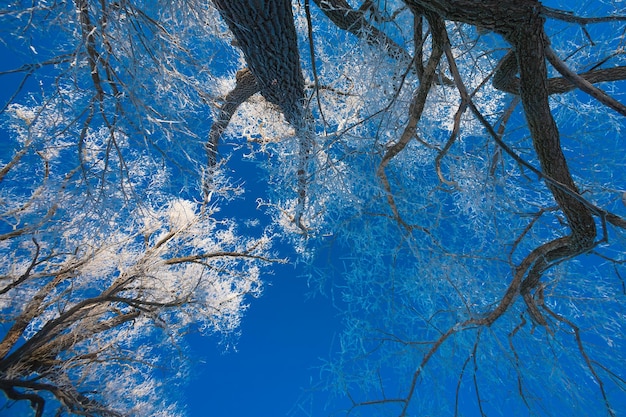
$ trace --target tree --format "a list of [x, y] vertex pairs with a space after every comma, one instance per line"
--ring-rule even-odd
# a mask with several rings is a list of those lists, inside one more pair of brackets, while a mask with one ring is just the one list
[[[63, 112], [78, 130], [78, 156], [91, 126], [104, 126], [110, 156], [117, 153], [117, 134], [141, 144], [196, 180], [201, 171], [205, 200], [222, 190], [232, 164], [222, 143], [246, 146], [267, 177], [271, 195], [262, 205], [274, 216], [275, 230], [294, 244], [319, 278], [320, 288], [340, 295], [345, 327], [336, 355], [325, 365], [329, 386], [347, 398], [349, 415], [445, 415], [514, 413], [575, 415], [599, 409], [616, 416], [626, 397], [623, 336], [625, 237], [623, 147], [619, 134], [624, 125], [622, 30], [626, 15], [619, 1], [599, 1], [574, 6], [561, 2], [436, 0], [374, 1], [317, 0], [301, 2], [243, 0], [239, 2], [214, 1], [215, 8], [190, 2], [154, 9], [140, 2], [75, 2], [74, 32], [39, 65], [21, 67], [22, 73], [50, 64], [78, 80], [69, 90], [83, 93]], [[86, 163], [79, 158], [83, 186], [96, 191], [135, 181], [128, 168], [89, 172], [103, 156]], [[39, 12], [67, 18], [69, 12], [56, 4], [51, 10], [16, 7], [3, 14], [11, 32], [34, 31]], [[326, 250], [346, 256], [344, 271], [314, 269]], [[215, 122], [210, 130], [197, 120], [208, 113], [211, 106]], [[103, 190], [93, 202], [95, 212], [103, 208]], [[205, 140], [207, 155], [191, 149]]]
[[[549, 7], [536, 1], [520, 2], [409, 1], [395, 7], [367, 2], [354, 9], [341, 0], [316, 2], [338, 28], [353, 32], [374, 46], [372, 22], [377, 22], [415, 50], [410, 68], [386, 35], [378, 37], [378, 45], [401, 66], [402, 81], [412, 94], [409, 99], [399, 87], [383, 101], [370, 106], [364, 119], [378, 124], [365, 149], [357, 144], [352, 152], [373, 155], [378, 141], [388, 140], [373, 159], [379, 183], [371, 185], [379, 193], [355, 191], [362, 206], [357, 220], [344, 217], [334, 230], [342, 230], [353, 251], [364, 254], [346, 270], [345, 291], [350, 313], [340, 361], [328, 368], [353, 401], [353, 414], [366, 406], [382, 408], [382, 414], [464, 413], [463, 406], [472, 390], [474, 407], [481, 415], [502, 412], [503, 400], [491, 392], [514, 392], [522, 408], [534, 414], [550, 414], [558, 402], [558, 413], [576, 414], [602, 405], [608, 415], [616, 415], [624, 399], [624, 377], [619, 368], [624, 343], [614, 337], [624, 303], [622, 265], [624, 218], [611, 210], [623, 211], [615, 184], [610, 162], [603, 163], [605, 181], [584, 167], [590, 146], [609, 146], [607, 152], [621, 152], [590, 132], [571, 102], [584, 103], [585, 111], [607, 119], [619, 130], [625, 106], [591, 83], [624, 79], [624, 68], [612, 46], [620, 42], [599, 30], [588, 30], [589, 24], [619, 25], [624, 19], [616, 5], [590, 16]], [[576, 88], [590, 95], [591, 102], [576, 95], [554, 98]], [[560, 36], [578, 31], [578, 41], [568, 45]], [[545, 182], [549, 194], [537, 186], [528, 173]], [[430, 38], [430, 53], [424, 58], [426, 35]], [[436, 400], [419, 396], [434, 389]], [[399, 117], [403, 123], [390, 127], [391, 117]], [[580, 380], [590, 381], [591, 387], [581, 387]], [[398, 70], [391, 70], [386, 77], [393, 79]], [[510, 121], [517, 117], [517, 125], [511, 130]], [[365, 187], [353, 182], [352, 191]], [[592, 279], [587, 268], [597, 268]], [[398, 116], [397, 107], [409, 114]], [[546, 60], [554, 67], [549, 75]], [[570, 136], [564, 146], [560, 137]]]
[[[165, 391], [186, 381], [188, 360], [183, 336], [189, 332], [223, 335], [225, 343], [236, 333], [250, 297], [261, 295], [261, 270], [272, 260], [271, 233], [262, 230], [245, 238], [234, 221], [220, 217], [219, 207], [242, 191], [224, 180], [216, 183], [211, 193], [198, 200], [199, 175], [177, 182], [176, 173], [194, 171], [182, 149], [193, 149], [192, 132], [172, 110], [200, 83], [200, 77], [187, 78], [176, 69], [182, 62], [167, 62], [177, 54], [191, 55], [166, 28], [168, 13], [180, 13], [175, 9], [141, 9], [139, 4], [77, 1], [73, 4], [40, 4], [25, 9], [19, 4], [7, 5], [1, 16], [14, 47], [33, 41], [32, 52], [43, 61], [3, 72], [6, 77], [16, 72], [24, 77], [3, 108], [3, 133], [9, 138], [2, 144], [0, 224], [0, 308], [3, 326], [0, 335], [0, 388], [9, 400], [29, 404], [34, 416], [53, 415], [180, 415], [184, 407]], [[51, 15], [49, 32], [63, 25], [52, 45], [41, 37], [40, 24]], [[43, 87], [41, 96], [23, 97], [30, 77], [40, 77]], [[187, 120], [192, 124], [194, 108], [190, 105]], [[148, 95], [168, 97], [155, 103]], [[176, 95], [169, 96], [168, 88], [176, 88]], [[145, 78], [159, 73], [159, 79]]]
[[[562, 109], [581, 97], [563, 97], [556, 108], [553, 96], [577, 89], [594, 99], [584, 105], [610, 119], [613, 129], [619, 129], [626, 107], [593, 83], [624, 80], [626, 73], [619, 59], [619, 40], [606, 39], [607, 33], [587, 30], [589, 25], [620, 25], [624, 18], [616, 6], [609, 5], [597, 15], [587, 16], [535, 2], [408, 1], [402, 4], [364, 2], [354, 9], [346, 1], [315, 1], [336, 27], [354, 34], [396, 61], [381, 70], [372, 58], [339, 50], [331, 39], [340, 37], [337, 31], [307, 29], [317, 108], [324, 130], [318, 143], [316, 167], [308, 173], [308, 204], [324, 206], [326, 229], [346, 240], [357, 260], [349, 267], [343, 284], [348, 328], [342, 347], [344, 354], [330, 369], [353, 401], [352, 413], [366, 406], [382, 407], [385, 416], [396, 406], [398, 414], [425, 413], [426, 405], [414, 400], [425, 380], [441, 377], [441, 386], [451, 391], [435, 409], [439, 411], [450, 397], [457, 415], [464, 389], [475, 390], [475, 406], [482, 415], [495, 410], [480, 377], [494, 385], [500, 373], [511, 376], [511, 389], [531, 413], [548, 413], [553, 404], [547, 404], [540, 394], [548, 389], [541, 373], [526, 372], [531, 360], [558, 370], [559, 392], [565, 409], [590, 409], [596, 397], [609, 415], [615, 415], [624, 399], [624, 381], [612, 348], [624, 343], [602, 327], [619, 320], [624, 294], [621, 272], [625, 219], [617, 213], [621, 192], [581, 166], [586, 144], [599, 141], [587, 131], [568, 162], [560, 136], [579, 127], [568, 120], [581, 114]], [[239, 19], [231, 27], [254, 74], [255, 60], [249, 51], [262, 49], [263, 29], [249, 24], [243, 9], [225, 20]], [[356, 95], [354, 84], [383, 83], [389, 79], [388, 91], [375, 98], [363, 91], [348, 112], [337, 95]], [[598, 269], [594, 279], [581, 279], [577, 258], [584, 253], [600, 259], [584, 263]], [[452, 355], [451, 373], [429, 363], [445, 352], [466, 352]], [[357, 75], [338, 74], [344, 64], [332, 59], [334, 54], [351, 63]], [[578, 31], [578, 42], [567, 46], [558, 31]], [[325, 25], [313, 18], [305, 1], [305, 14], [308, 25]], [[481, 357], [493, 358], [497, 351], [506, 355], [503, 360], [487, 364]], [[579, 378], [592, 381], [593, 389], [574, 387]], [[548, 193], [527, 177], [527, 171], [545, 183]], [[459, 243], [457, 224], [472, 236]], [[369, 399], [368, 383], [380, 391], [377, 398]], [[339, 193], [327, 189], [323, 183], [341, 184]], [[521, 119], [516, 130], [510, 133], [509, 119]], [[314, 33], [324, 33], [322, 44], [313, 44]], [[436, 176], [423, 170], [429, 158]], [[357, 366], [345, 361], [365, 356]], [[464, 147], [456, 155], [452, 149], [461, 141]], [[256, 3], [246, 3], [251, 17]], [[336, 87], [349, 80], [350, 90]], [[390, 375], [384, 365], [391, 361], [393, 370]], [[316, 58], [324, 63], [317, 73]], [[355, 124], [344, 129], [352, 115]], [[414, 48], [412, 56], [401, 45]], [[574, 164], [579, 180], [570, 172]], [[594, 343], [603, 339], [604, 350]], [[466, 382], [471, 371], [474, 384]], [[576, 183], [584, 182], [584, 194]], [[405, 367], [396, 364], [400, 355]], [[561, 112], [561, 128], [556, 120]]]

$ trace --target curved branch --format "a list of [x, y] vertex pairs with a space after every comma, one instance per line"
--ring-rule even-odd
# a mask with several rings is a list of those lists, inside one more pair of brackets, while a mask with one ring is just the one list
[[[401, 66], [405, 66], [416, 73], [421, 82], [424, 70], [424, 65], [422, 61], [423, 45], [425, 40], [421, 35], [423, 18], [425, 11], [414, 4], [410, 5], [414, 16], [415, 59], [409, 53], [384, 32], [369, 23], [365, 17], [367, 8], [353, 9], [346, 0], [313, 0], [323, 13], [339, 28], [349, 32], [363, 40], [369, 45], [379, 47], [391, 58], [399, 62]], [[431, 82], [451, 85], [452, 81], [442, 74]]]
[[[208, 160], [208, 166], [209, 176], [215, 169], [217, 162], [217, 150], [221, 136], [238, 108], [242, 104], [253, 95], [260, 91], [256, 78], [248, 68], [244, 68], [236, 73], [236, 86], [228, 93], [224, 99], [224, 103], [219, 110], [218, 118], [212, 125], [209, 134], [209, 141], [205, 144]], [[205, 191], [206, 191], [211, 178], [205, 180]]]
[[6, 394], [9, 399], [17, 401], [21, 401], [26, 400], [30, 402], [31, 407], [35, 412], [35, 417], [42, 417], [44, 409], [45, 404], [45, 400], [40, 395], [32, 393], [21, 393], [15, 389], [16, 384], [11, 380], [0, 380], [0, 389]]
[[572, 23], [576, 23], [583, 25], [597, 23], [621, 21], [626, 21], [626, 16], [620, 15], [612, 16], [590, 17], [583, 17], [575, 15], [571, 12], [565, 11], [544, 6], [541, 6], [541, 12], [544, 16], [563, 21]]
[[443, 21], [439, 16], [432, 14], [428, 14], [427, 18], [433, 34], [433, 48], [427, 64], [424, 69], [422, 80], [412, 100], [409, 110], [409, 120], [399, 140], [386, 151], [377, 169], [377, 174], [381, 180], [387, 194], [387, 199], [396, 220], [400, 222], [405, 228], [410, 228], [402, 219], [398, 211], [385, 170], [390, 161], [404, 149], [415, 135], [417, 126], [424, 110], [426, 101], [435, 77], [436, 70], [443, 54], [443, 45], [447, 37], [445, 34], [445, 25]]
[[595, 223], [588, 207], [571, 194], [580, 194], [569, 171], [568, 165], [561, 148], [559, 131], [550, 109], [546, 85], [547, 71], [545, 61], [546, 49], [549, 49], [543, 30], [543, 20], [537, 15], [533, 15], [526, 30], [514, 39], [515, 45], [515, 53], [520, 74], [520, 94], [527, 121], [533, 140], [533, 144], [543, 172], [548, 176], [566, 187], [570, 193], [548, 184], [555, 199], [566, 216], [574, 238], [573, 242], [581, 248], [590, 248], [596, 235]]
[[579, 352], [583, 358], [587, 367], [597, 384], [603, 398], [607, 411], [611, 417], [615, 417], [616, 415], [611, 406], [603, 381], [600, 377], [595, 369], [593, 362], [587, 353], [585, 349], [580, 335], [580, 331], [579, 327], [565, 317], [548, 308], [544, 308], [549, 314], [557, 320], [569, 326], [573, 330], [575, 339]]
[[9, 379], [0, 379], [0, 389], [6, 392], [9, 398], [16, 400], [29, 400], [36, 413], [35, 416], [39, 417], [43, 415], [45, 400], [39, 394], [29, 393], [20, 393], [14, 389], [19, 388], [37, 392], [46, 391], [53, 395], [71, 412], [77, 415], [97, 415], [115, 417], [122, 417], [122, 414], [112, 411], [108, 409], [97, 401], [90, 398], [79, 392], [73, 386], [64, 386], [47, 383]]
[[34, 267], [38, 264], [39, 260], [40, 251], [41, 249], [39, 244], [34, 237], [31, 239], [35, 246], [35, 251], [33, 255], [32, 254], [32, 259], [29, 265], [23, 273], [16, 279], [4, 287], [0, 289], [0, 296], [6, 293], [12, 289], [18, 286], [29, 278]]

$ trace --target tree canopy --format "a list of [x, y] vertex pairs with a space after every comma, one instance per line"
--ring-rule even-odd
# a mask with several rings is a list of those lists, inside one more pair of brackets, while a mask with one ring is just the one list
[[[0, 173], [1, 312], [0, 387], [9, 400], [29, 402], [35, 415], [179, 415], [175, 399], [159, 395], [163, 382], [186, 379], [181, 354], [185, 332], [234, 334], [250, 297], [260, 295], [264, 272], [283, 259], [272, 243], [290, 244], [320, 292], [333, 295], [344, 329], [332, 354], [322, 365], [318, 387], [336, 395], [326, 409], [352, 415], [586, 415], [589, 410], [616, 417], [626, 404], [625, 343], [626, 164], [622, 131], [625, 125], [624, 5], [619, 0], [590, 0], [582, 3], [524, 0], [368, 0], [114, 1], [75, 0], [71, 2], [8, 2], [0, 11], [3, 49], [17, 66], [0, 70], [4, 85], [12, 86], [0, 104], [4, 134]], [[260, 221], [243, 217], [227, 208], [250, 173], [239, 169], [238, 156], [251, 159], [267, 187], [245, 191], [258, 199]], [[155, 369], [170, 369], [166, 377], [154, 377]]]

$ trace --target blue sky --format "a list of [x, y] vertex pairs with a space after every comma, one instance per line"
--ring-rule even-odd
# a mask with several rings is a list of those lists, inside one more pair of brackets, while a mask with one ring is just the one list
[[193, 349], [200, 357], [205, 356], [205, 362], [194, 369], [197, 374], [186, 392], [189, 414], [193, 416], [287, 416], [306, 397], [312, 383], [318, 378], [321, 359], [327, 357], [332, 349], [333, 340], [340, 327], [340, 319], [328, 299], [318, 297], [311, 299], [305, 295], [311, 291], [293, 266], [282, 266], [277, 268], [276, 276], [272, 277], [261, 298], [252, 301], [241, 328], [242, 333], [235, 350], [226, 352], [211, 339], [203, 338], [192, 338], [191, 343]]
[[[290, 263], [272, 266], [272, 275], [267, 275], [263, 292], [260, 298], [249, 298], [249, 308], [246, 312], [238, 335], [223, 341], [222, 336], [206, 337], [191, 334], [188, 338], [193, 360], [191, 379], [183, 394], [189, 416], [233, 417], [242, 416], [290, 416], [299, 417], [327, 415], [329, 411], [337, 411], [331, 404], [326, 411], [327, 393], [319, 388], [321, 366], [337, 347], [342, 321], [340, 313], [334, 305], [337, 301], [327, 294], [320, 294], [319, 283], [307, 280], [310, 269], [297, 261], [299, 257], [287, 243], [278, 246], [279, 255], [290, 259]], [[266, 198], [267, 186], [262, 181], [258, 165], [242, 159], [243, 150], [238, 150], [229, 161], [229, 167], [241, 176], [246, 192], [243, 197], [226, 205], [221, 215], [243, 218], [266, 217], [256, 209], [255, 198]], [[336, 253], [319, 260], [316, 267], [327, 268], [326, 262], [338, 261]]]
[[[314, 383], [318, 380], [322, 360], [330, 355], [341, 320], [330, 299], [321, 295], [308, 285], [304, 270], [293, 263], [272, 266], [273, 274], [267, 277], [261, 298], [248, 298], [249, 308], [245, 314], [238, 336], [201, 336], [193, 333], [186, 337], [191, 363], [190, 380], [181, 392], [169, 392], [182, 403], [190, 417], [204, 417], [273, 416], [302, 415], [297, 409], [311, 405], [306, 400]], [[242, 151], [230, 160], [230, 168], [237, 171], [247, 190], [246, 196], [224, 207], [224, 216], [232, 215], [242, 218], [263, 216], [256, 209], [255, 198], [266, 193], [266, 186], [261, 182], [257, 165], [241, 159]], [[0, 71], [17, 68], [25, 63], [7, 48], [0, 47]], [[0, 98], [2, 105], [22, 79], [23, 74], [3, 75]], [[0, 398], [0, 415], [15, 417], [32, 415], [30, 408], [22, 402], [3, 410], [5, 399], [3, 394]], [[27, 100], [28, 95], [37, 89], [36, 77], [28, 80], [16, 101]], [[313, 416], [324, 412], [324, 395], [317, 392], [315, 410], [311, 410]], [[279, 247], [279, 256], [295, 260], [297, 256], [287, 244]], [[2, 140], [0, 147], [3, 157], [11, 153], [13, 149], [6, 149]]]

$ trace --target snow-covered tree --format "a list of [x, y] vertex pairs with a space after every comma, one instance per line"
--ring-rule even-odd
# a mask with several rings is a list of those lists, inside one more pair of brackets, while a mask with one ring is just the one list
[[[67, 119], [46, 139], [60, 156], [73, 152], [78, 162], [49, 181], [50, 149], [30, 146], [27, 134], [16, 151], [27, 148], [31, 159], [9, 164], [36, 170], [46, 185], [42, 190], [83, 191], [89, 199], [66, 198], [58, 209], [30, 203], [40, 188], [11, 199], [6, 212], [36, 218], [21, 236], [10, 269], [17, 279], [40, 265], [32, 260], [48, 256], [60, 265], [83, 258], [84, 248], [73, 253], [67, 228], [79, 220], [102, 232], [102, 245], [124, 264], [108, 274], [114, 282], [127, 270], [143, 267], [143, 254], [159, 248], [160, 267], [171, 273], [171, 258], [198, 265], [194, 256], [210, 253], [194, 243], [201, 225], [211, 221], [211, 202], [228, 184], [227, 171], [235, 166], [224, 143], [245, 148], [266, 176], [270, 195], [260, 203], [274, 217], [274, 231], [294, 244], [304, 261], [309, 262], [322, 290], [331, 289], [343, 311], [345, 329], [336, 352], [323, 368], [328, 386], [347, 399], [349, 415], [584, 414], [586, 409], [616, 416], [626, 403], [624, 327], [626, 227], [624, 151], [621, 136], [624, 125], [624, 3], [617, 0], [597, 0], [575, 5], [557, 0], [397, 0], [231, 1], [119, 2], [76, 0], [72, 3], [38, 2], [30, 9], [17, 2], [0, 14], [19, 49], [37, 63], [7, 72], [41, 77], [43, 96], [26, 108], [18, 90], [3, 111], [13, 121], [44, 123], [50, 107]], [[146, 182], [153, 162], [177, 173], [182, 191], [203, 190], [197, 208], [170, 188], [164, 178], [156, 187]], [[196, 213], [180, 256], [170, 252], [175, 246], [157, 244], [180, 219], [176, 213]], [[255, 256], [238, 260], [255, 265], [266, 254], [255, 252], [260, 236], [228, 251]], [[45, 18], [60, 29], [57, 42], [43, 42], [38, 22]], [[343, 260], [342, 266], [318, 267], [326, 249]], [[183, 321], [178, 306], [171, 306], [168, 329]], [[157, 219], [155, 232], [145, 234], [144, 218]], [[51, 230], [49, 239], [30, 234]], [[214, 245], [227, 244], [216, 236]]]
[[[455, 1], [355, 2], [320, 0], [315, 11], [308, 2], [294, 8], [296, 26], [302, 35], [299, 52], [308, 63], [309, 106], [316, 116], [317, 133], [306, 168], [306, 185], [294, 180], [303, 172], [297, 163], [303, 144], [296, 126], [294, 139], [284, 138], [271, 147], [270, 179], [281, 185], [276, 193], [277, 221], [299, 234], [304, 228], [289, 228], [298, 206], [296, 195], [305, 196], [305, 241], [303, 255], [319, 250], [331, 234], [333, 248], [349, 258], [343, 276], [330, 281], [342, 295], [346, 329], [336, 357], [326, 366], [335, 387], [350, 397], [350, 415], [378, 411], [383, 415], [493, 414], [520, 407], [533, 414], [578, 414], [577, 410], [601, 409], [614, 416], [625, 400], [623, 362], [624, 257], [623, 152], [619, 137], [626, 114], [618, 84], [606, 84], [610, 94], [594, 85], [626, 79], [622, 58], [623, 7], [617, 2], [602, 2], [573, 11], [569, 4], [528, 1]], [[242, 0], [239, 12], [225, 16], [253, 74], [258, 64], [281, 54], [267, 45], [263, 25], [254, 26], [245, 15], [261, 16], [262, 3]], [[268, 64], [256, 82], [291, 84]], [[259, 91], [284, 112], [284, 107], [259, 87]]]
[[[333, 183], [334, 194], [320, 193], [328, 210], [325, 232], [335, 235], [334, 247], [351, 248], [342, 278], [334, 281], [343, 294], [346, 328], [336, 356], [326, 366], [335, 388], [348, 395], [350, 415], [491, 415], [496, 414], [579, 415], [591, 410], [617, 416], [626, 398], [623, 369], [624, 266], [624, 183], [622, 130], [626, 114], [619, 83], [595, 83], [625, 79], [621, 50], [624, 10], [619, 2], [591, 2], [582, 7], [556, 2], [442, 1], [368, 2], [318, 1], [321, 10], [337, 27], [314, 37], [318, 72], [315, 93], [329, 101], [318, 107], [328, 122], [322, 135], [324, 153], [337, 162], [314, 173], [308, 194], [316, 197], [324, 183]], [[355, 34], [344, 46], [326, 39], [347, 37], [346, 30]], [[353, 112], [339, 112], [339, 103], [351, 103]], [[343, 188], [324, 177], [335, 170], [332, 176]], [[400, 47], [412, 57], [408, 64]], [[320, 15], [312, 25], [324, 25]]]
[[[181, 387], [187, 378], [187, 354], [183, 336], [188, 333], [216, 334], [227, 343], [236, 335], [248, 302], [262, 292], [261, 271], [274, 260], [270, 251], [273, 234], [264, 230], [242, 236], [239, 224], [220, 213], [221, 206], [242, 191], [224, 178], [217, 178], [210, 193], [204, 195], [200, 192], [202, 159], [194, 165], [194, 146], [203, 157], [203, 143], [190, 128], [201, 119], [202, 75], [187, 76], [178, 71], [191, 71], [193, 53], [182, 42], [191, 42], [192, 33], [169, 35], [168, 18], [181, 17], [190, 22], [184, 29], [190, 32], [205, 25], [190, 9], [184, 11], [169, 3], [143, 10], [136, 4], [78, 1], [73, 4], [39, 2], [29, 9], [18, 3], [5, 6], [1, 19], [14, 48], [32, 42], [28, 51], [44, 61], [4, 73], [24, 75], [25, 81], [10, 92], [3, 109], [0, 196], [0, 388], [9, 400], [29, 404], [34, 415], [182, 415], [186, 406], [178, 403], [172, 387]], [[39, 77], [41, 94], [28, 88], [30, 77]], [[53, 33], [56, 39], [42, 38]]]

